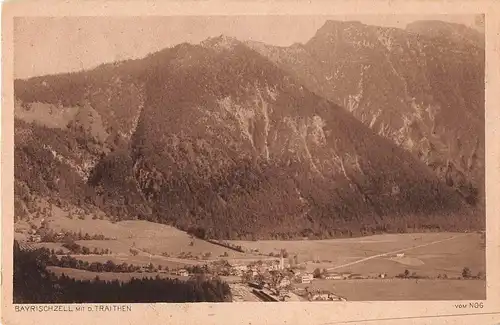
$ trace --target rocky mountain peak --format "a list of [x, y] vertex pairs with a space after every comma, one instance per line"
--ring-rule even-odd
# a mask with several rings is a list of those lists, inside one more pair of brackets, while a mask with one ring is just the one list
[[216, 50], [229, 50], [233, 49], [237, 46], [242, 44], [240, 41], [233, 37], [220, 34], [222, 35], [220, 35], [216, 37], [211, 37], [201, 42], [200, 45], [206, 48], [210, 48]]
[[332, 20], [327, 20], [323, 25], [322, 27], [318, 29], [317, 33], [322, 34], [331, 32], [335, 32], [341, 29], [361, 28], [368, 26], [359, 21], [352, 21]]

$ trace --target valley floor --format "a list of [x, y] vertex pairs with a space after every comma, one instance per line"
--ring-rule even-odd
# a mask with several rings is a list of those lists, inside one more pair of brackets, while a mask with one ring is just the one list
[[299, 284], [296, 286], [304, 288], [308, 285], [310, 290], [327, 290], [333, 292], [349, 301], [393, 301], [416, 300], [482, 300], [486, 299], [486, 281], [482, 280], [452, 280], [430, 279], [357, 279], [353, 280], [320, 280], [314, 281], [310, 284]]
[[[279, 270], [284, 274], [295, 269], [295, 276], [299, 273], [303, 275], [321, 272], [323, 276], [314, 279], [309, 283], [301, 283], [300, 276], [290, 277], [291, 282], [286, 289], [289, 294], [285, 301], [309, 301], [312, 294], [326, 291], [348, 300], [368, 301], [373, 300], [472, 300], [485, 299], [486, 287], [484, 279], [485, 261], [484, 233], [424, 233], [376, 235], [361, 238], [285, 241], [226, 241], [228, 245], [241, 246], [242, 252], [195, 238], [173, 227], [142, 221], [125, 221], [112, 223], [106, 220], [69, 220], [52, 216], [48, 221], [49, 227], [57, 232], [87, 233], [91, 235], [104, 235], [107, 240], [76, 240], [77, 245], [91, 249], [110, 250], [105, 254], [81, 254], [68, 251], [61, 242], [35, 242], [29, 240], [33, 235], [21, 230], [15, 236], [22, 245], [33, 248], [45, 247], [53, 250], [60, 259], [67, 254], [87, 265], [111, 261], [115, 264], [132, 264], [142, 269], [123, 272], [92, 272], [88, 269], [77, 269], [64, 266], [49, 266], [50, 271], [78, 279], [92, 280], [97, 276], [102, 280], [114, 280], [127, 281], [133, 278], [153, 277], [157, 276], [187, 280], [191, 274], [185, 270], [225, 261], [231, 267], [209, 271], [208, 275], [218, 275], [232, 287], [235, 295], [234, 301], [260, 301], [247, 284], [248, 278], [243, 279], [242, 272], [233, 272], [236, 266], [249, 270], [253, 267], [253, 276], [269, 277], [269, 271], [276, 269], [256, 270], [252, 265], [258, 264], [279, 263], [278, 252], [287, 252], [284, 261], [286, 270]], [[356, 274], [359, 278], [348, 278], [341, 280], [325, 279], [325, 273], [343, 273]], [[307, 289], [309, 298], [302, 293], [300, 297], [294, 293]], [[470, 271], [467, 279], [462, 279], [464, 268]], [[404, 279], [400, 277], [405, 273], [412, 276]]]

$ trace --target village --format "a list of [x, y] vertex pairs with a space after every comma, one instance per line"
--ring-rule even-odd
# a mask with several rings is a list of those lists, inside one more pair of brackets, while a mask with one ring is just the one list
[[[205, 266], [205, 276], [219, 276], [232, 287], [233, 302], [250, 301], [283, 302], [298, 301], [346, 301], [346, 299], [328, 290], [315, 290], [308, 288], [314, 281], [360, 279], [365, 279], [369, 277], [349, 272], [336, 272], [317, 268], [312, 272], [306, 271], [306, 263], [297, 263], [297, 257], [292, 258], [290, 262], [285, 262], [283, 255], [277, 260], [261, 260], [245, 264], [232, 264], [223, 260]], [[185, 268], [174, 271], [175, 275], [183, 277], [193, 276], [196, 271], [191, 268]], [[385, 278], [387, 274], [379, 274], [379, 278]]]
[[[299, 263], [297, 257], [290, 258], [285, 262], [283, 251], [279, 258], [269, 259], [261, 259], [247, 263], [231, 263], [225, 259], [215, 260], [202, 265], [187, 265], [182, 268], [162, 268], [152, 264], [136, 266], [134, 272], [146, 275], [157, 274], [166, 277], [173, 277], [181, 279], [187, 279], [202, 276], [208, 278], [219, 277], [230, 285], [234, 302], [249, 301], [281, 302], [300, 301], [346, 301], [346, 299], [326, 290], [309, 290], [308, 285], [315, 281], [330, 280], [363, 279], [362, 275], [349, 272], [334, 272], [327, 269], [316, 269], [312, 272], [307, 271], [306, 262]], [[34, 232], [28, 236], [28, 241], [22, 244], [28, 246], [42, 242], [40, 235]], [[57, 240], [61, 240], [66, 236], [63, 232], [54, 234]], [[56, 252], [59, 256], [65, 256], [62, 251]], [[386, 275], [382, 274], [382, 278]]]

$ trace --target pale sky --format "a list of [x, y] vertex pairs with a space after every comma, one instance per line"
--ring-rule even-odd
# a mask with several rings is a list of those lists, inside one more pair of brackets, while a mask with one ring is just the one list
[[198, 43], [207, 38], [222, 35], [233, 36], [240, 40], [253, 40], [281, 46], [288, 46], [296, 42], [306, 43], [327, 20], [357, 20], [366, 24], [404, 28], [407, 24], [416, 20], [440, 20], [464, 24], [481, 30], [474, 15], [449, 15], [421, 16], [395, 15], [389, 16], [373, 15], [371, 16], [204, 16], [134, 17], [38, 17], [16, 18], [14, 29], [14, 70], [15, 78], [27, 78], [33, 76], [89, 69], [103, 63], [126, 59], [143, 57], [148, 54], [183, 42]]

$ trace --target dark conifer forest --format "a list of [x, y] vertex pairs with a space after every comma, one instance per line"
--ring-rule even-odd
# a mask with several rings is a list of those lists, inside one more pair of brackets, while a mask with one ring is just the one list
[[185, 281], [174, 279], [155, 278], [133, 279], [128, 282], [112, 281], [104, 281], [97, 278], [91, 281], [87, 280], [76, 280], [65, 275], [59, 277], [50, 272], [46, 268], [50, 255], [47, 250], [22, 251], [16, 241], [14, 245], [14, 278], [13, 282], [14, 296], [14, 303], [138, 303], [167, 302], [175, 303], [192, 302], [218, 302], [231, 301], [231, 293], [228, 285], [218, 279], [210, 280], [201, 277]]

